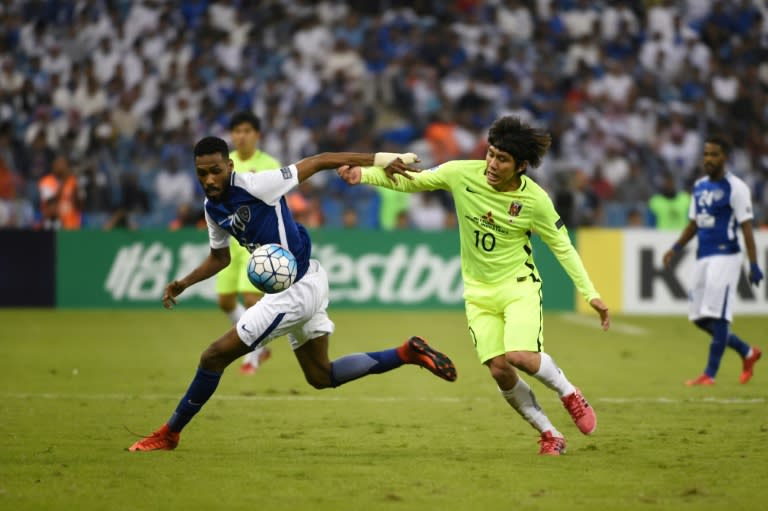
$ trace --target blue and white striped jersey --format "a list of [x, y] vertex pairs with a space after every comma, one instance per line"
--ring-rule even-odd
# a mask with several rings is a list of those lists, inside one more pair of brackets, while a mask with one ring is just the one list
[[740, 252], [737, 235], [737, 231], [740, 224], [753, 218], [751, 199], [751, 195], [748, 187], [742, 180], [730, 172], [726, 172], [724, 178], [718, 181], [713, 181], [707, 176], [698, 179], [694, 184], [691, 204], [689, 210], [689, 218], [696, 222], [698, 242], [697, 258], [721, 254], [731, 254]]
[[204, 203], [205, 216], [208, 227], [210, 246], [214, 248], [223, 248], [229, 246], [229, 236], [233, 237], [251, 252], [260, 245], [271, 243], [277, 243], [289, 249], [295, 256], [298, 264], [297, 281], [301, 279], [307, 270], [311, 251], [311, 241], [305, 228], [296, 222], [287, 206], [284, 195], [298, 184], [298, 173], [295, 165], [279, 169], [263, 171], [258, 173], [242, 173], [232, 172], [226, 198], [220, 202], [206, 199]]

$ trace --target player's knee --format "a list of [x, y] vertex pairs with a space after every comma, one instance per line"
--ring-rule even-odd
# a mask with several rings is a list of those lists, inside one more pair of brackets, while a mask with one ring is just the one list
[[515, 368], [523, 371], [529, 374], [535, 373], [536, 371], [533, 366], [538, 364], [538, 359], [534, 360], [535, 355], [533, 352], [521, 351], [513, 351], [505, 353], [505, 358], [508, 363]]
[[501, 385], [507, 382], [510, 378], [514, 379], [514, 368], [509, 364], [504, 356], [496, 357], [489, 361], [488, 365], [491, 375], [495, 381]]

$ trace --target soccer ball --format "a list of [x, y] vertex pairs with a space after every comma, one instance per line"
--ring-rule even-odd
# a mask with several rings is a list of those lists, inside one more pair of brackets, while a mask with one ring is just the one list
[[297, 262], [295, 256], [287, 249], [277, 244], [264, 244], [254, 250], [250, 257], [247, 268], [247, 275], [251, 283], [258, 289], [265, 293], [271, 294], [283, 291], [290, 287], [294, 282], [297, 274]]

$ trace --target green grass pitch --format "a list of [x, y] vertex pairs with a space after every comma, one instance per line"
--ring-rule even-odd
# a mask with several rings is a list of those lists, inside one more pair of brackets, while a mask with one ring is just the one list
[[[335, 390], [316, 391], [306, 384], [284, 338], [273, 343], [273, 358], [254, 376], [241, 376], [234, 366], [226, 373], [215, 395], [184, 433], [177, 451], [130, 454], [124, 449], [136, 439], [129, 431], [148, 434], [167, 419], [192, 378], [200, 351], [227, 328], [226, 318], [215, 310], [191, 311], [180, 307], [173, 311], [84, 311], [0, 310], [0, 510], [173, 510], [177, 509], [352, 510], [456, 510], [479, 509], [551, 510], [732, 510], [765, 509], [768, 441], [768, 361], [761, 360], [749, 385], [738, 384], [741, 362], [733, 352], [727, 352], [714, 388], [686, 388], [683, 381], [702, 372], [709, 340], [682, 317], [616, 317], [611, 332], [599, 331], [596, 317], [549, 314], [545, 320], [545, 347], [575, 384], [581, 387], [598, 413], [598, 429], [592, 437], [581, 436], [553, 393], [528, 376], [543, 408], [568, 440], [568, 454], [559, 458], [537, 456], [537, 434], [501, 399], [486, 369], [477, 363], [461, 312], [330, 312], [338, 328], [331, 341], [331, 357], [394, 346], [411, 334], [421, 334], [456, 361], [459, 381], [449, 384], [414, 366], [354, 382]], [[766, 317], [736, 317], [735, 331], [748, 341], [768, 348]]]

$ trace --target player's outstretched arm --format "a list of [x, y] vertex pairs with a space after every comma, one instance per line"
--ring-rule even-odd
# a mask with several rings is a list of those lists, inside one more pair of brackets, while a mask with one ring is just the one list
[[589, 303], [594, 310], [599, 314], [603, 330], [608, 330], [610, 326], [610, 319], [609, 315], [608, 308], [603, 301], [599, 298], [593, 298]]
[[418, 161], [418, 157], [412, 153], [354, 153], [350, 152], [334, 153], [328, 152], [304, 158], [295, 164], [298, 171], [298, 181], [302, 182], [321, 170], [332, 169], [347, 165], [356, 167], [373, 165], [384, 168], [388, 176], [393, 180], [396, 173], [411, 179], [406, 172], [413, 169], [408, 166]]
[[216, 274], [228, 265], [230, 261], [230, 257], [229, 246], [220, 249], [211, 248], [209, 255], [199, 266], [182, 279], [172, 281], [167, 285], [162, 299], [164, 307], [168, 309], [172, 308], [176, 303], [175, 297], [182, 293], [185, 289], [198, 282], [206, 279]]

